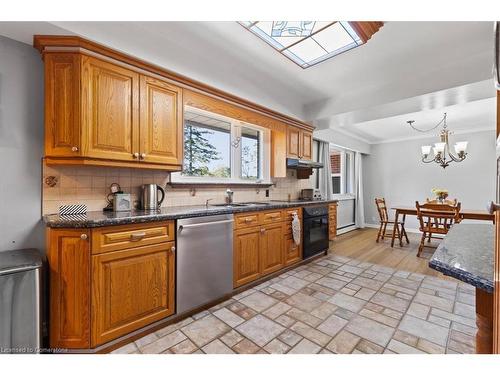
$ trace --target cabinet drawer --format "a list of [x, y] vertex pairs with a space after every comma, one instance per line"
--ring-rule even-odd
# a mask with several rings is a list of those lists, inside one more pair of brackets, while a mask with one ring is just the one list
[[260, 224], [268, 224], [282, 221], [283, 219], [283, 212], [280, 210], [276, 211], [272, 211], [261, 213], [260, 214]]
[[159, 223], [135, 224], [105, 227], [93, 229], [92, 234], [92, 254], [97, 254], [111, 251], [120, 250], [141, 246], [161, 243], [175, 240], [175, 229], [173, 221]]
[[246, 213], [244, 214], [239, 214], [235, 216], [235, 228], [237, 229], [251, 227], [259, 225], [259, 217], [257, 213]]

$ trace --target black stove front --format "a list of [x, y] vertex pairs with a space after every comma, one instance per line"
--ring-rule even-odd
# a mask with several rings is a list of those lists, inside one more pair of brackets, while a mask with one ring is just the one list
[[320, 206], [306, 207], [303, 208], [303, 258], [305, 259], [327, 250], [329, 246], [328, 225], [328, 205], [318, 205]]

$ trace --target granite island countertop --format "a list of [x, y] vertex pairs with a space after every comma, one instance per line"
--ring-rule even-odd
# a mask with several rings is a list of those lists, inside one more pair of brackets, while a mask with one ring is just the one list
[[271, 201], [264, 201], [268, 204], [260, 204], [236, 207], [203, 205], [183, 206], [163, 207], [156, 211], [143, 211], [137, 210], [133, 211], [119, 212], [92, 211], [82, 215], [75, 215], [72, 217], [63, 217], [58, 214], [44, 215], [42, 219], [48, 227], [57, 228], [89, 228], [113, 225], [133, 224], [205, 216], [267, 210], [288, 208], [312, 205], [334, 203], [338, 200], [293, 201]]
[[458, 279], [483, 290], [489, 293], [493, 293], [494, 243], [495, 236], [494, 233], [495, 226], [492, 224], [467, 224], [463, 223], [454, 225], [450, 230], [441, 244], [440, 244], [429, 262], [430, 267], [446, 275]]

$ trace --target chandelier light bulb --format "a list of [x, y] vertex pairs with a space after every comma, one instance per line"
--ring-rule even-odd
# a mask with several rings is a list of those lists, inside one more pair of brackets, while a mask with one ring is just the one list
[[435, 153], [444, 153], [444, 151], [446, 143], [444, 142], [438, 142], [440, 143], [435, 143], [435, 145], [434, 149]]
[[431, 153], [431, 149], [432, 147], [428, 145], [424, 145], [426, 146], [421, 146], [422, 154], [423, 156], [427, 156]]
[[461, 142], [457, 142], [454, 147], [457, 154], [464, 153], [466, 152], [468, 142], [467, 141], [463, 141]]

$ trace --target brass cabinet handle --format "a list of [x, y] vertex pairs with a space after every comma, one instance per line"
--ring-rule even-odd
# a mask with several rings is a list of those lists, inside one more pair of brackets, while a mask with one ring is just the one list
[[82, 234], [81, 234], [80, 238], [83, 240], [87, 240], [88, 239], [88, 235], [84, 233]]
[[146, 154], [145, 153], [141, 153], [140, 157], [142, 157], [140, 158], [144, 160], [146, 158]]
[[174, 245], [173, 247], [172, 245], [171, 250], [172, 253], [176, 251], [176, 249]]
[[130, 240], [133, 241], [138, 241], [142, 239], [146, 236], [146, 233], [144, 232], [140, 232], [136, 233], [132, 233], [130, 236]]
[[71, 148], [72, 153], [73, 152], [77, 152], [78, 151], [78, 147], [74, 146]]
[[248, 223], [252, 222], [253, 220], [253, 218], [245, 218], [245, 222]]
[[263, 228], [260, 230], [261, 234], [265, 234], [266, 230], [267, 229]]
[[139, 153], [136, 152], [132, 154], [132, 155], [134, 159], [138, 159], [139, 157]]

